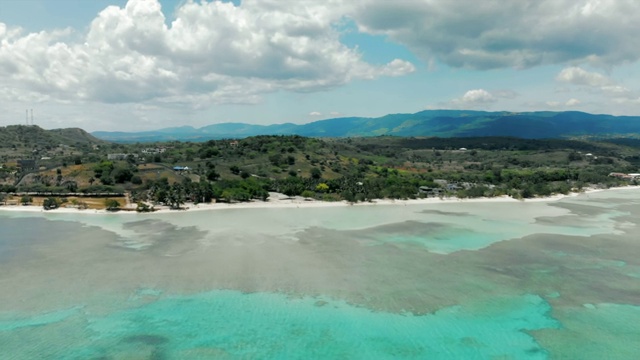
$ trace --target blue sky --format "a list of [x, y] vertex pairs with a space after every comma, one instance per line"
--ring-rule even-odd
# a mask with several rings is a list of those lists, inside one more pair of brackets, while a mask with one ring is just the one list
[[202, 126], [222, 122], [243, 122], [261, 124], [289, 122], [302, 123], [320, 119], [347, 116], [378, 116], [440, 108], [521, 111], [550, 110], [573, 110], [621, 115], [640, 115], [640, 38], [640, 9], [633, 0], [523, 0], [519, 1], [431, 0], [348, 0], [247, 0], [230, 2], [173, 0], [0, 0], [0, 125], [25, 123], [25, 109], [33, 109], [35, 122], [44, 128], [79, 127], [89, 130], [141, 130], [180, 125]]

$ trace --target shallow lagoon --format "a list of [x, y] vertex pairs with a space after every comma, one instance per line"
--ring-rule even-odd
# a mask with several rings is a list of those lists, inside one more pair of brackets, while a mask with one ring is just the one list
[[593, 193], [551, 202], [457, 202], [423, 205], [369, 206], [287, 209], [241, 209], [142, 215], [109, 215], [0, 212], [0, 283], [4, 290], [0, 296], [0, 348], [13, 359], [50, 358], [61, 359], [304, 358], [469, 358], [543, 359], [552, 358], [632, 359], [636, 354], [640, 332], [640, 241], [637, 236], [640, 211], [640, 191], [633, 189]]

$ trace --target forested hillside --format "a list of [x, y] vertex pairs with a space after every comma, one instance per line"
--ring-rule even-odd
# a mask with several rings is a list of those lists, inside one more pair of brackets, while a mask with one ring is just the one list
[[172, 128], [135, 133], [119, 132], [95, 132], [94, 135], [105, 140], [120, 142], [139, 142], [176, 140], [191, 141], [205, 141], [209, 139], [238, 138], [260, 135], [298, 135], [312, 137], [367, 137], [385, 135], [401, 136], [474, 137], [503, 136], [533, 139], [540, 138], [571, 138], [584, 137], [588, 138], [631, 137], [640, 137], [640, 117], [599, 115], [577, 112], [533, 112], [525, 113], [448, 110], [429, 110], [411, 114], [392, 114], [377, 118], [352, 117], [321, 120], [302, 125], [288, 124], [267, 125], [269, 126], [232, 123], [210, 125], [198, 129], [191, 127]]
[[73, 128], [46, 130], [36, 126], [12, 125], [13, 126], [0, 127], [0, 146], [4, 148], [38, 148], [51, 147], [61, 145], [72, 145], [77, 146], [97, 144], [102, 144], [106, 142], [95, 137], [83, 130], [78, 128]]

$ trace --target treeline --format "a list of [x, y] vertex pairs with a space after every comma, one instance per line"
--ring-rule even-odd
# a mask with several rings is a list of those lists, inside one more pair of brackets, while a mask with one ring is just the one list
[[244, 202], [254, 200], [267, 201], [270, 192], [276, 192], [291, 196], [301, 196], [326, 201], [337, 201], [344, 200], [352, 202], [365, 201], [383, 198], [406, 199], [419, 197], [418, 188], [424, 185], [435, 185], [431, 179], [419, 177], [409, 177], [393, 175], [385, 178], [369, 178], [365, 179], [348, 176], [337, 179], [324, 180], [315, 178], [290, 177], [285, 179], [271, 179], [251, 177], [244, 179], [193, 182], [187, 181], [170, 184], [166, 178], [162, 178], [157, 181], [149, 181], [144, 188], [132, 192], [132, 199], [136, 202], [149, 202], [160, 203], [176, 209], [186, 202], [201, 203], [208, 203], [214, 200], [218, 202]]
[[[501, 150], [516, 151], [539, 150], [551, 150], [566, 149], [578, 151], [595, 152], [609, 152], [610, 148], [595, 142], [591, 142], [575, 140], [551, 139], [527, 139], [511, 137], [470, 137], [448, 138], [431, 137], [427, 138], [408, 138], [400, 137], [382, 136], [373, 138], [363, 138], [351, 139], [350, 144], [364, 151], [375, 152], [382, 148], [407, 149], [446, 149], [453, 150], [463, 148], [482, 150]], [[620, 143], [625, 145], [636, 142], [631, 141], [620, 141]], [[614, 142], [614, 140], [609, 140], [609, 142]]]
[[43, 194], [52, 193], [69, 195], [70, 194], [76, 194], [90, 196], [95, 196], [101, 194], [123, 194], [126, 192], [123, 188], [115, 186], [99, 185], [93, 185], [81, 188], [70, 188], [66, 186], [48, 186], [41, 184], [35, 184], [31, 185], [27, 185], [18, 187], [14, 185], [0, 185], [0, 193], [36, 193]]
[[[563, 193], [591, 185], [612, 186], [629, 182], [608, 176], [612, 172], [637, 173], [640, 157], [635, 150], [614, 144], [569, 140], [537, 140], [500, 137], [466, 138], [402, 138], [386, 136], [372, 138], [316, 139], [297, 136], [258, 136], [239, 140], [213, 140], [201, 143], [175, 142], [156, 144], [109, 145], [108, 153], [127, 154], [119, 160], [107, 160], [107, 154], [100, 156], [93, 154], [76, 155], [73, 170], [64, 165], [55, 169], [43, 170], [21, 182], [22, 186], [0, 185], [0, 192], [69, 193], [99, 194], [131, 192], [134, 201], [142, 203], [161, 203], [177, 209], [186, 202], [235, 201], [266, 200], [270, 191], [328, 201], [345, 200], [355, 202], [381, 198], [406, 199], [427, 196], [452, 196], [467, 197], [507, 195], [522, 198]], [[5, 170], [5, 179], [20, 178]]]
[[273, 179], [253, 177], [212, 181], [206, 180], [195, 182], [188, 180], [171, 184], [166, 178], [146, 182], [144, 187], [133, 192], [133, 201], [161, 203], [176, 209], [186, 202], [200, 203], [219, 202], [241, 202], [255, 200], [267, 200], [270, 192], [276, 192], [291, 196], [300, 196], [326, 201], [341, 201], [358, 202], [384, 198], [395, 199], [414, 199], [431, 195], [418, 190], [422, 188], [439, 189], [438, 196], [477, 197], [490, 197], [506, 195], [516, 198], [526, 198], [578, 191], [591, 184], [598, 184], [605, 187], [626, 184], [623, 180], [608, 176], [611, 169], [605, 167], [583, 169], [494, 169], [481, 172], [402, 173], [394, 169], [378, 168], [373, 177], [371, 173], [348, 175], [335, 179], [324, 179], [320, 177], [302, 177], [294, 176], [282, 179]]
[[132, 200], [139, 202], [151, 201], [151, 202], [164, 204], [172, 208], [177, 209], [183, 204], [188, 201], [196, 204], [201, 203], [210, 203], [212, 200], [230, 202], [240, 202], [253, 200], [255, 199], [264, 201], [268, 199], [270, 187], [270, 180], [253, 178], [233, 180], [223, 180], [211, 182], [206, 180], [195, 182], [187, 180], [170, 184], [167, 178], [161, 178], [156, 181], [151, 180], [147, 182], [143, 188], [132, 191]]

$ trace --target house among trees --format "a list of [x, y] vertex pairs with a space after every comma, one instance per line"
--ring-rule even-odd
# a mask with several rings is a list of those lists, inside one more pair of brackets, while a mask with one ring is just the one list
[[428, 197], [435, 196], [439, 196], [443, 194], [444, 194], [444, 189], [443, 189], [439, 187], [434, 187], [420, 186], [418, 191], [422, 194], [424, 194]]
[[130, 156], [135, 157], [133, 158], [138, 158], [138, 155], [136, 154], [131, 154], [118, 153], [114, 154], [108, 154], [107, 157], [108, 160], [125, 160]]
[[625, 180], [631, 180], [640, 179], [640, 174], [630, 174], [613, 172], [609, 174], [609, 177], [613, 177]]
[[121, 153], [117, 153], [113, 154], [108, 154], [107, 157], [108, 160], [125, 160], [127, 156], [127, 154]]
[[446, 188], [450, 191], [457, 191], [462, 189], [464, 188], [455, 183], [449, 183]]
[[166, 148], [162, 147], [159, 147], [155, 148], [147, 148], [142, 150], [141, 152], [144, 154], [157, 154], [164, 153], [166, 150]]
[[442, 187], [446, 187], [448, 183], [448, 181], [443, 179], [435, 179], [433, 182], [441, 186]]

